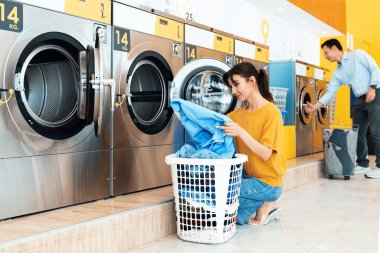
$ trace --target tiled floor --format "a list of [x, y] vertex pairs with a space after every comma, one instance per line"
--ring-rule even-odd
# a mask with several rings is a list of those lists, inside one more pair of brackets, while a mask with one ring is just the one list
[[278, 222], [274, 221], [266, 226], [239, 226], [234, 237], [225, 243], [217, 245], [210, 245], [186, 242], [173, 235], [164, 238], [134, 249], [128, 252], [148, 253], [155, 252], [179, 252], [183, 253], [204, 252], [210, 253], [215, 252], [221, 253], [244, 252], [274, 253], [278, 252], [285, 253], [341, 253], [373, 253], [378, 252], [379, 228], [380, 180], [366, 179], [360, 174], [347, 181], [340, 179], [331, 180], [321, 179], [290, 191], [283, 194], [280, 205], [283, 209]]

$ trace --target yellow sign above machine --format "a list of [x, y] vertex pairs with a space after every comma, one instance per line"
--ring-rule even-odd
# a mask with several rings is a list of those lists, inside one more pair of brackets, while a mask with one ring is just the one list
[[183, 37], [184, 31], [184, 24], [161, 16], [156, 16], [156, 18], [155, 35], [169, 39], [180, 42], [184, 42], [184, 35]]
[[234, 54], [234, 39], [232, 38], [215, 33], [214, 36], [214, 48], [212, 49], [216, 50], [229, 54]]
[[64, 12], [70, 14], [88, 19], [97, 21], [108, 24], [111, 24], [111, 0], [66, 0], [65, 3]]
[[269, 63], [269, 49], [267, 48], [262, 47], [258, 46], [256, 46], [255, 55], [255, 60], [267, 63]]
[[19, 2], [44, 8], [55, 11], [62, 12], [87, 19], [97, 21], [108, 24], [111, 24], [111, 0], [56, 0], [52, 1], [40, 0], [17, 0]]
[[306, 65], [306, 76], [312, 78], [316, 77], [314, 75], [314, 67], [309, 65]]
[[326, 81], [331, 81], [331, 74], [329, 70], [327, 69], [323, 69], [323, 80]]

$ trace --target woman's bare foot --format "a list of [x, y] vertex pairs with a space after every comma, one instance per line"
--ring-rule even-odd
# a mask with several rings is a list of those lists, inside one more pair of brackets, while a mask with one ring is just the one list
[[261, 224], [265, 222], [269, 213], [274, 209], [275, 205], [275, 203], [273, 202], [266, 202], [256, 211], [256, 215], [254, 219], [250, 220], [250, 224]]

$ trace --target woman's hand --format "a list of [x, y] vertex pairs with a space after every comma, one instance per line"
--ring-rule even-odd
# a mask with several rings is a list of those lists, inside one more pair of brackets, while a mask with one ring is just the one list
[[273, 152], [272, 149], [265, 146], [257, 141], [245, 130], [238, 124], [234, 122], [229, 122], [222, 126], [217, 126], [217, 128], [224, 130], [226, 135], [229, 136], [235, 136], [240, 138], [248, 147], [251, 151], [263, 160], [266, 161], [270, 158]]
[[226, 135], [229, 136], [233, 136], [242, 137], [243, 134], [247, 132], [235, 122], [227, 122], [223, 125], [225, 126], [217, 126], [217, 128], [224, 130]]

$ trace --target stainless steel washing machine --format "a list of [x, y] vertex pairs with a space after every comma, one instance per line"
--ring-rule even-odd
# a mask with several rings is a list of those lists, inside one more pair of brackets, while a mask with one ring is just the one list
[[[318, 108], [315, 114], [315, 118], [314, 123], [315, 121], [314, 142], [314, 152], [319, 152], [323, 151], [323, 128], [327, 128], [329, 127], [330, 119], [330, 114], [329, 103], [328, 105]], [[321, 70], [322, 74], [318, 76], [320, 76], [315, 82], [315, 100], [316, 102], [326, 93], [327, 89], [327, 85], [326, 81], [323, 80], [323, 70]]]
[[[314, 112], [308, 114], [305, 110], [306, 102], [315, 103], [315, 80], [306, 76], [296, 75], [296, 100], [295, 111], [296, 139], [296, 156], [300, 156], [310, 154], [314, 152]], [[296, 67], [297, 65], [300, 63], [296, 63]]]
[[186, 21], [185, 28], [185, 59], [186, 65], [179, 71], [174, 80], [171, 89], [171, 98], [181, 98], [195, 103], [220, 113], [225, 114], [235, 109], [237, 105], [237, 101], [229, 91], [222, 78], [223, 74], [230, 69], [233, 63], [234, 43], [233, 35], [190, 21]]
[[[222, 114], [226, 114], [241, 105], [231, 93], [223, 81], [223, 74], [230, 69], [233, 63], [234, 43], [233, 35], [190, 21], [186, 21], [185, 28], [185, 65], [176, 75], [170, 89], [170, 98], [181, 98], [192, 102]], [[191, 137], [185, 134], [185, 143], [193, 144]]]
[[254, 65], [257, 70], [264, 69], [268, 74], [269, 52], [269, 47], [241, 37], [236, 36], [234, 42], [235, 40], [235, 46], [234, 65], [240, 63], [245, 62], [249, 62]]
[[184, 131], [182, 125], [174, 114], [169, 102], [169, 87], [175, 75], [184, 64], [183, 53], [183, 34], [184, 20], [153, 10], [139, 9], [123, 4], [124, 1], [115, 1], [114, 6], [114, 48], [113, 53], [114, 75], [117, 85], [116, 89], [119, 106], [115, 109], [114, 120], [113, 181], [113, 195], [117, 195], [165, 185], [171, 184], [170, 168], [164, 162], [165, 156], [173, 153], [184, 144]]
[[1, 142], [0, 153], [0, 219], [12, 217], [59, 207], [102, 198], [109, 196], [110, 140], [110, 92], [104, 85], [104, 79], [110, 78], [111, 60], [110, 25], [24, 4], [10, 1], [2, 1], [0, 35], [1, 39], [0, 62], [0, 87], [5, 90], [15, 89], [14, 97], [10, 98], [8, 93], [2, 91], [2, 100], [10, 100], [0, 108], [0, 136]]

